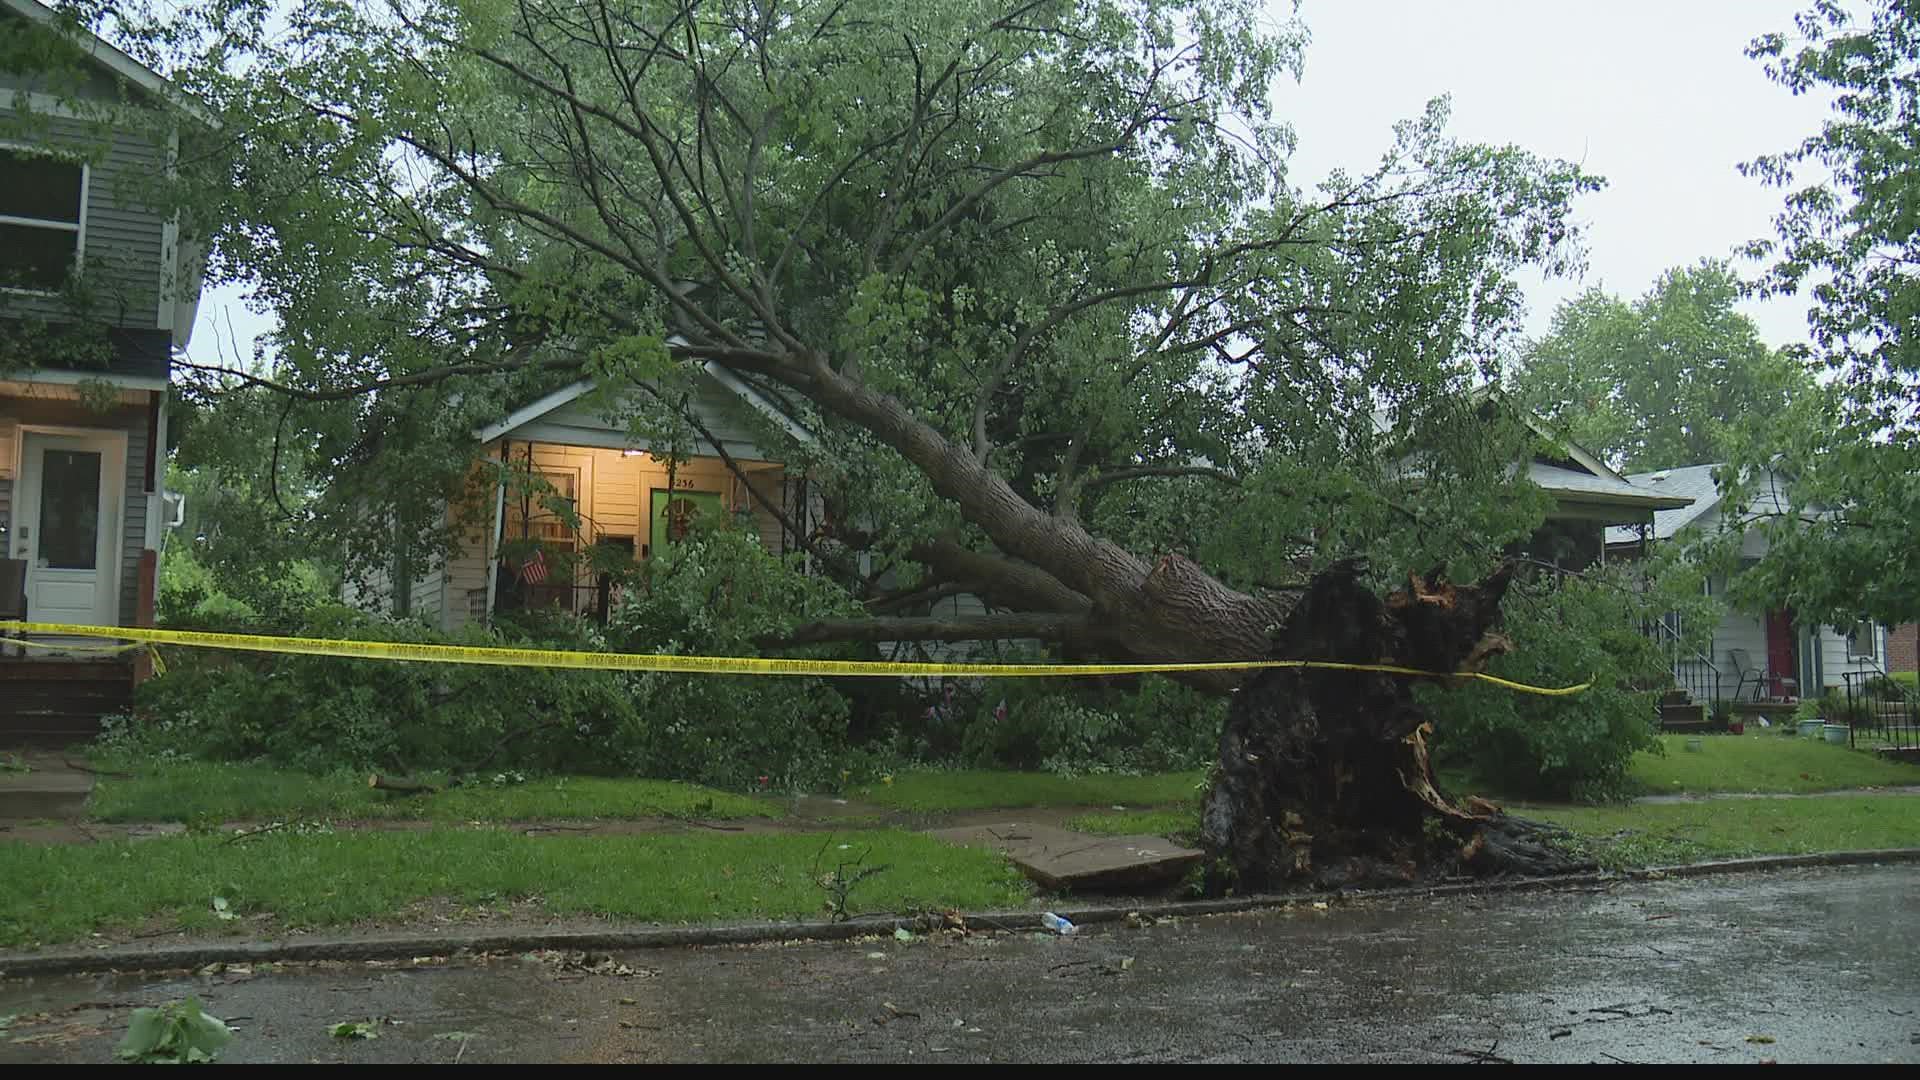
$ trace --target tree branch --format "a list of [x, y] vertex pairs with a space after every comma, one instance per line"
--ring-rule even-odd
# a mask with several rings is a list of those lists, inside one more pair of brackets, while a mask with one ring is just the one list
[[818, 621], [798, 627], [787, 635], [761, 638], [755, 643], [763, 647], [831, 642], [956, 641], [1031, 639], [1058, 642], [1085, 632], [1088, 626], [1082, 616], [1053, 613], [1005, 613], [949, 618], [927, 617], [876, 617]]
[[1081, 489], [1088, 490], [1108, 484], [1134, 479], [1152, 477], [1205, 477], [1236, 487], [1242, 483], [1239, 477], [1220, 469], [1200, 466], [1144, 466], [1122, 468], [1100, 473], [1082, 483]]

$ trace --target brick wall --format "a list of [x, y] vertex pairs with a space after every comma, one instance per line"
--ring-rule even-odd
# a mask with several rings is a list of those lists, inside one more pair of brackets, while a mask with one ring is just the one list
[[1920, 670], [1920, 624], [1910, 623], [1889, 629], [1887, 653], [1887, 671], [1892, 672], [1909, 672]]

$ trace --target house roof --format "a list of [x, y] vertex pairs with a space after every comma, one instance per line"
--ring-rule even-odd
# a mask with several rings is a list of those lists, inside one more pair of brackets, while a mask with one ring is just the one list
[[1576, 500], [1601, 501], [1653, 508], [1657, 516], [1664, 512], [1679, 512], [1676, 508], [1686, 506], [1687, 498], [1675, 492], [1639, 485], [1617, 474], [1603, 475], [1570, 469], [1557, 465], [1536, 461], [1529, 464], [1529, 476], [1535, 484], [1552, 494]]
[[[516, 410], [500, 420], [475, 431], [475, 438], [482, 443], [487, 443], [543, 418], [581, 398], [596, 387], [592, 380], [581, 380], [546, 395]], [[812, 442], [816, 438], [812, 433], [754, 387], [715, 362], [707, 361], [701, 366], [705, 375], [740, 398], [799, 441]]]
[[[1534, 460], [1528, 463], [1528, 479], [1563, 503], [1599, 504], [1632, 508], [1636, 513], [1685, 507], [1690, 497], [1640, 485], [1608, 466], [1600, 457], [1566, 437], [1530, 411], [1513, 406], [1521, 419], [1535, 435], [1559, 448], [1566, 455], [1561, 461]], [[1388, 410], [1375, 410], [1370, 418], [1377, 433], [1389, 434], [1395, 425]], [[1484, 386], [1472, 392], [1475, 402], [1485, 402], [1499, 396], [1498, 391]]]
[[[1655, 512], [1651, 539], [1668, 540], [1721, 505], [1722, 495], [1714, 479], [1714, 471], [1725, 467], [1723, 463], [1712, 463], [1633, 474], [1627, 478], [1639, 487], [1691, 498], [1691, 505]], [[1760, 513], [1787, 512], [1788, 502], [1775, 484], [1770, 482], [1752, 492], [1753, 508]], [[1639, 538], [1638, 530], [1630, 528], [1608, 528], [1606, 539], [1608, 544], [1637, 542]]]
[[[220, 123], [205, 106], [184, 92], [163, 76], [138, 61], [91, 30], [82, 26], [86, 40], [77, 40], [73, 43], [107, 69], [135, 84], [155, 97], [176, 107], [211, 127], [218, 128]], [[36, 0], [0, 0], [0, 10], [10, 11], [29, 20], [45, 25], [52, 25], [65, 20], [64, 16]]]

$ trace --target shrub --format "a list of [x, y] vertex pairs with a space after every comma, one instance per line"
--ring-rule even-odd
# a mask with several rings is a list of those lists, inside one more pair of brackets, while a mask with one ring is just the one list
[[962, 733], [957, 759], [968, 766], [1036, 769], [1063, 774], [1115, 772], [1130, 773], [1178, 771], [1200, 767], [1215, 758], [1226, 708], [1226, 699], [1199, 693], [1163, 677], [1146, 675], [1132, 685], [1072, 689], [1056, 681], [1034, 680], [989, 684], [979, 698]]
[[1851, 700], [1843, 690], [1830, 688], [1823, 693], [1818, 702], [1817, 716], [1830, 724], [1862, 725], [1871, 722], [1871, 696], [1864, 695]]
[[[852, 745], [849, 703], [826, 678], [794, 676], [730, 676], [642, 673], [628, 679], [635, 707], [614, 741], [614, 751], [624, 768], [643, 775], [679, 778], [735, 789], [758, 785], [760, 776], [779, 788], [824, 789], [872, 771]], [[609, 619], [608, 637], [619, 649], [662, 654], [758, 656], [762, 639], [779, 638], [806, 621], [855, 613], [851, 601], [829, 582], [800, 573], [797, 563], [766, 551], [751, 534], [718, 521], [698, 528], [639, 567], [629, 582], [628, 597]], [[803, 655], [824, 656], [836, 651], [815, 647]]]
[[[400, 771], [479, 768], [507, 755], [521, 768], [603, 771], [611, 767], [604, 747], [633, 713], [633, 701], [621, 677], [615, 673], [359, 660], [320, 656], [240, 654], [169, 648], [166, 674], [142, 685], [136, 704], [138, 721], [114, 729], [111, 740], [136, 752], [166, 751], [215, 760], [260, 760], [315, 772], [372, 767]], [[592, 647], [595, 643], [583, 629], [570, 640], [531, 640], [507, 628], [495, 632], [475, 627], [449, 636], [415, 622], [390, 620], [332, 605], [311, 611], [294, 630], [303, 637], [494, 646]]]
[[[1636, 751], [1657, 751], [1655, 689], [1671, 681], [1664, 650], [1639, 630], [1650, 618], [1697, 603], [1698, 591], [1679, 570], [1641, 577], [1611, 567], [1581, 575], [1516, 580], [1504, 604], [1504, 632], [1515, 648], [1490, 662], [1489, 672], [1507, 679], [1544, 687], [1591, 680], [1592, 688], [1572, 696], [1534, 696], [1476, 682], [1457, 688], [1423, 686], [1417, 691], [1435, 722], [1434, 756], [1440, 764], [1469, 772], [1503, 793], [1532, 797], [1592, 800], [1620, 797], [1632, 790], [1629, 769]], [[1712, 619], [1689, 617], [1685, 624], [1712, 626]]]

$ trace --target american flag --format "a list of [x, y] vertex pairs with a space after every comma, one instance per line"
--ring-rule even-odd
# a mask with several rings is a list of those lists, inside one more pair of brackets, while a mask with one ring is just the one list
[[542, 549], [536, 548], [532, 553], [523, 563], [520, 569], [521, 578], [524, 583], [531, 585], [539, 585], [545, 583], [547, 576], [547, 569]]

